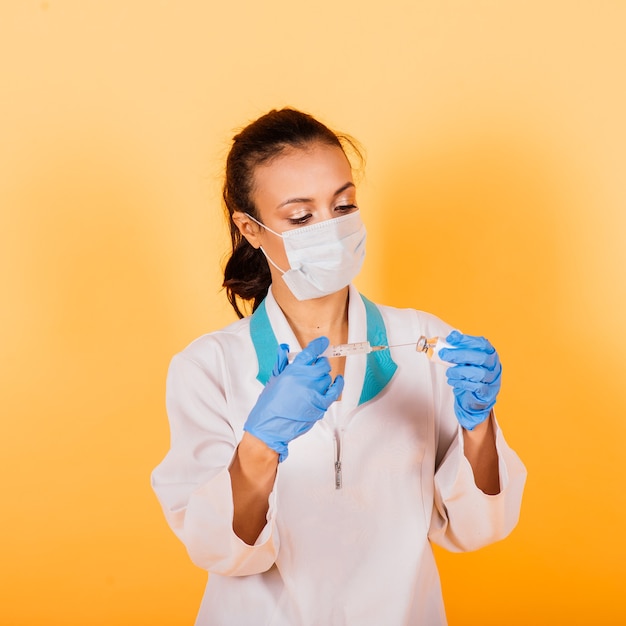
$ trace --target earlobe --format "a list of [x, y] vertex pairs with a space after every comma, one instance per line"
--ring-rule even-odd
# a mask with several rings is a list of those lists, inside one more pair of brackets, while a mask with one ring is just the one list
[[234, 211], [232, 215], [232, 219], [242, 236], [247, 240], [249, 244], [257, 250], [261, 244], [259, 240], [258, 233], [259, 228], [246, 214], [240, 211]]

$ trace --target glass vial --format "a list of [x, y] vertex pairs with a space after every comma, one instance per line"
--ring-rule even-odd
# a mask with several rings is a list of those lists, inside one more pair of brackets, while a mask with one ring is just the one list
[[447, 361], [442, 360], [439, 356], [439, 351], [443, 348], [453, 348], [446, 341], [438, 337], [427, 338], [426, 336], [421, 336], [418, 340], [416, 346], [416, 351], [423, 353], [428, 357], [431, 362], [447, 366], [452, 365]]

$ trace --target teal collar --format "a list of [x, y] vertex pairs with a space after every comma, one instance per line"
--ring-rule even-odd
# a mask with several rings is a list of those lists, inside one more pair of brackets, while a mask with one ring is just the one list
[[267, 384], [276, 361], [278, 342], [270, 323], [266, 308], [266, 301], [263, 300], [251, 317], [250, 320], [250, 331], [251, 337], [256, 353], [258, 364], [258, 371], [257, 378], [263, 385]]
[[[258, 365], [258, 372], [257, 379], [264, 385], [268, 382], [276, 359], [278, 343], [269, 319], [264, 300], [250, 318], [250, 333], [257, 357]], [[363, 404], [375, 398], [387, 385], [398, 367], [391, 357], [389, 350], [372, 352], [367, 355], [365, 374], [359, 404]], [[367, 330], [367, 339], [372, 346], [381, 345], [388, 345], [386, 330], [382, 316], [377, 306], [366, 298], [361, 295], [365, 307]]]

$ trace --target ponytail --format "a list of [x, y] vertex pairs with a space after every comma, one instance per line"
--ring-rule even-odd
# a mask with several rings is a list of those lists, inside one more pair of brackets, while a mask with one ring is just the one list
[[238, 298], [245, 301], [252, 301], [252, 312], [254, 312], [266, 296], [271, 282], [271, 275], [267, 261], [261, 250], [251, 246], [245, 238], [241, 237], [234, 247], [233, 251], [224, 268], [224, 279], [223, 286], [226, 290], [227, 298], [239, 318], [245, 317], [239, 306]]

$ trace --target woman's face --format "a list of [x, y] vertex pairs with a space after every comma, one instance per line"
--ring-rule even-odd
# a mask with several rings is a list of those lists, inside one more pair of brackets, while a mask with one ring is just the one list
[[[338, 147], [317, 143], [305, 148], [291, 148], [265, 165], [258, 166], [255, 171], [252, 198], [258, 213], [258, 219], [269, 228], [278, 233], [342, 216], [357, 210], [356, 201], [356, 192], [350, 165], [343, 151]], [[254, 247], [262, 246], [269, 257], [283, 270], [289, 269], [282, 239], [269, 231], [258, 226], [243, 214], [233, 216], [242, 233]], [[276, 270], [270, 265], [272, 275]]]

